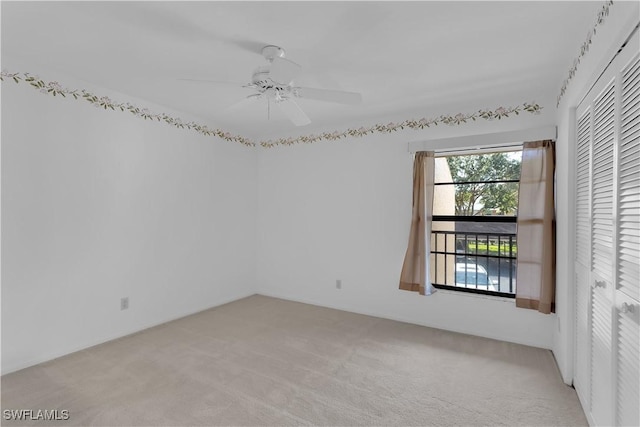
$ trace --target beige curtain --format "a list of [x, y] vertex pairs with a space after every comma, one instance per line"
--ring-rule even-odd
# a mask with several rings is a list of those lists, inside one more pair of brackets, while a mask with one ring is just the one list
[[555, 160], [554, 143], [548, 139], [544, 141], [528, 142], [523, 145], [517, 224], [517, 259], [516, 306], [535, 310], [547, 314], [555, 311], [555, 229], [554, 206], [554, 178]]
[[418, 292], [422, 295], [429, 295], [436, 291], [430, 283], [430, 254], [431, 222], [433, 207], [435, 164], [433, 152], [417, 152], [415, 155], [413, 173], [413, 202], [412, 219], [408, 246], [405, 257], [400, 278], [399, 289]]

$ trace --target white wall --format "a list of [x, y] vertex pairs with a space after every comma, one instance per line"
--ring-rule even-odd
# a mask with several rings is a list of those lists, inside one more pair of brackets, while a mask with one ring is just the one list
[[[2, 369], [5, 373], [258, 291], [260, 293], [553, 349], [565, 381], [572, 382], [573, 252], [572, 196], [573, 142], [571, 112], [599, 70], [603, 68], [638, 15], [638, 2], [616, 2], [594, 40], [557, 112], [548, 102], [541, 117], [524, 114], [515, 119], [439, 128], [264, 150], [253, 150], [172, 128], [162, 123], [145, 122], [126, 113], [98, 111], [81, 102], [54, 98], [21, 86], [2, 84]], [[406, 149], [406, 141], [522, 129], [558, 123], [557, 153], [558, 225], [557, 317], [515, 308], [512, 301], [441, 291], [429, 298], [396, 289], [406, 245], [410, 219], [412, 159]], [[500, 105], [497, 99], [475, 105], [466, 104], [451, 113]], [[130, 296], [130, 310], [120, 312], [119, 299]], [[95, 91], [126, 102], [125, 97], [99, 88]], [[335, 279], [343, 280], [343, 290], [335, 289]], [[447, 112], [441, 107], [425, 117]], [[567, 71], [573, 58], [567, 58]]]
[[[2, 92], [2, 373], [8, 372], [254, 293], [255, 272], [256, 150], [160, 123], [141, 120], [128, 113], [99, 110], [82, 101], [44, 95], [27, 86], [4, 82]], [[95, 92], [123, 102], [131, 99], [98, 87]], [[120, 311], [120, 297], [130, 297], [130, 309]], [[150, 106], [146, 101], [130, 100], [140, 106]], [[151, 105], [153, 112], [170, 111]]]
[[[412, 204], [412, 156], [407, 149], [407, 141], [532, 128], [553, 124], [553, 109], [546, 108], [547, 113], [540, 116], [526, 114], [500, 121], [472, 123], [456, 127], [442, 126], [421, 132], [409, 131], [387, 135], [371, 135], [364, 138], [269, 149], [259, 152], [258, 270], [258, 293], [294, 300], [546, 348], [551, 348], [555, 316], [516, 308], [514, 300], [465, 294], [441, 290], [429, 298], [398, 289], [399, 275], [407, 246]], [[465, 105], [460, 111], [474, 111], [476, 105]], [[342, 280], [342, 289], [338, 290], [335, 285], [337, 279]]]
[[[640, 2], [616, 2], [611, 6], [609, 15], [604, 23], [597, 28], [597, 34], [593, 37], [589, 52], [582, 59], [575, 77], [571, 81], [556, 114], [556, 121], [558, 125], [557, 156], [557, 292], [556, 302], [558, 317], [558, 322], [554, 331], [553, 351], [564, 380], [568, 385], [573, 382], [574, 346], [574, 268], [574, 208], [575, 186], [574, 177], [575, 163], [575, 108], [615, 54], [632, 29], [640, 19]], [[567, 72], [573, 61], [567, 60]], [[587, 355], [577, 355], [582, 358]]]

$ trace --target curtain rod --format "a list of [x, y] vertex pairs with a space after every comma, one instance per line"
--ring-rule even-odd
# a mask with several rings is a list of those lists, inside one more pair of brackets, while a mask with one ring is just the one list
[[557, 134], [557, 130], [555, 126], [545, 127], [503, 132], [486, 134], [471, 135], [458, 137], [417, 141], [408, 142], [408, 152], [413, 153], [420, 151], [449, 152], [480, 150], [485, 150], [489, 148], [494, 148], [498, 149], [508, 147], [513, 147], [528, 141], [551, 140], [556, 140]]
[[522, 142], [510, 144], [478, 147], [465, 148], [448, 150], [434, 150], [435, 156], [440, 157], [447, 155], [466, 154], [473, 152], [480, 154], [488, 152], [497, 152], [518, 151], [522, 151]]

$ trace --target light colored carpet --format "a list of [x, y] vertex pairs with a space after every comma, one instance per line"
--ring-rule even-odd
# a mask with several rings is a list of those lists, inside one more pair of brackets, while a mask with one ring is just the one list
[[574, 390], [562, 383], [550, 351], [256, 295], [1, 377], [2, 381], [2, 409], [67, 409], [70, 420], [18, 422], [3, 420], [3, 425], [108, 425], [112, 426], [169, 425], [389, 425], [447, 426], [452, 425], [588, 425]]

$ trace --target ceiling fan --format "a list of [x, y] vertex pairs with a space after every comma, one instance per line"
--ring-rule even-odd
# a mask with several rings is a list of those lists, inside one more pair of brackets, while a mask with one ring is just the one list
[[[267, 112], [270, 114], [270, 105], [275, 104], [288, 118], [295, 126], [303, 126], [308, 124], [312, 121], [294, 100], [296, 98], [304, 98], [350, 105], [355, 105], [362, 102], [361, 93], [294, 86], [293, 81], [299, 74], [301, 70], [301, 66], [285, 58], [285, 51], [280, 47], [272, 45], [263, 46], [261, 51], [262, 55], [270, 64], [259, 67], [253, 72], [251, 82], [240, 87], [254, 89], [256, 93], [250, 95], [227, 109], [231, 111], [237, 110], [260, 99], [267, 99]], [[213, 82], [204, 80], [180, 79], [198, 82]]]

